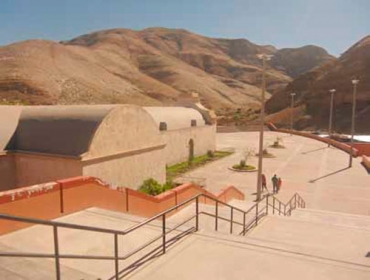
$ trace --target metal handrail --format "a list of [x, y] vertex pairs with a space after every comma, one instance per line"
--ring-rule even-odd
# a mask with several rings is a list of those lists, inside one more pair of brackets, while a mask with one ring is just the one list
[[[298, 207], [303, 208], [305, 208], [305, 202], [301, 196], [297, 193], [296, 192], [286, 204], [285, 204], [279, 200], [279, 199], [274, 196], [271, 196], [273, 200], [273, 205], [269, 204], [269, 205], [273, 207], [273, 211], [275, 210], [279, 211], [279, 214], [283, 213], [284, 215], [285, 216], [290, 215], [292, 210]], [[279, 204], [279, 208], [278, 208], [274, 206], [275, 202], [276, 200]], [[281, 211], [281, 206], [285, 207], [284, 208], [284, 211]], [[294, 206], [292, 206], [292, 203], [294, 199]], [[288, 211], [287, 212], [286, 208], [289, 207]]]
[[[22, 257], [45, 258], [54, 258], [56, 267], [56, 279], [61, 280], [60, 271], [60, 259], [66, 258], [69, 259], [85, 259], [108, 260], [115, 260], [115, 279], [119, 279], [120, 273], [118, 263], [119, 260], [124, 260], [128, 258], [162, 238], [162, 242], [161, 246], [164, 254], [166, 250], [166, 235], [195, 218], [196, 222], [195, 231], [197, 231], [199, 227], [199, 201], [199, 196], [216, 202], [216, 205], [220, 204], [229, 207], [233, 211], [238, 211], [242, 213], [246, 212], [236, 207], [232, 206], [206, 194], [199, 194], [191, 198], [156, 215], [130, 228], [123, 231], [96, 227], [72, 224], [62, 222], [42, 220], [41, 219], [21, 217], [8, 214], [0, 214], [0, 219], [48, 226], [53, 227], [54, 243], [54, 254], [41, 254], [28, 252], [26, 253], [8, 253], [0, 252], [0, 257]], [[84, 255], [78, 255], [60, 254], [59, 251], [58, 228], [65, 228], [111, 234], [114, 234], [114, 242], [115, 252], [114, 256]], [[146, 243], [123, 257], [119, 257], [118, 252], [118, 236], [124, 236], [142, 227], [159, 218], [162, 218], [162, 234]], [[166, 232], [166, 215], [189, 203], [196, 201], [196, 214], [189, 219]], [[240, 225], [240, 223], [233, 220], [232, 216], [230, 221], [232, 233], [232, 225], [235, 223]]]
[[[256, 226], [261, 218], [267, 215], [270, 204], [269, 199], [270, 195], [265, 196], [264, 198], [256, 203], [246, 211], [228, 204], [206, 194], [202, 193], [187, 200], [164, 211], [159, 213], [148, 219], [123, 231], [96, 227], [72, 224], [62, 222], [42, 220], [41, 219], [21, 217], [8, 214], [0, 214], [0, 219], [43, 225], [49, 226], [53, 228], [54, 244], [54, 254], [24, 253], [10, 253], [0, 252], [0, 257], [20, 257], [43, 258], [55, 258], [56, 276], [57, 280], [61, 280], [60, 269], [60, 259], [82, 259], [111, 260], [115, 260], [115, 275], [110, 279], [118, 279], [130, 271], [136, 267], [137, 263], [154, 253], [162, 252], [162, 254], [166, 253], [166, 247], [185, 235], [199, 230], [199, 215], [204, 214], [215, 218], [215, 230], [218, 231], [218, 219], [230, 222], [230, 233], [233, 234], [233, 225], [235, 224], [243, 227], [241, 234], [245, 234], [252, 226]], [[59, 254], [59, 249], [58, 228], [64, 228], [88, 231], [111, 234], [114, 236], [114, 256], [84, 255]], [[118, 237], [126, 235], [160, 218], [162, 225], [162, 234], [152, 239], [124, 256], [119, 257]], [[181, 207], [195, 201], [195, 214], [183, 222], [168, 230], [166, 226], [166, 215], [180, 208]], [[127, 259], [139, 252], [162, 238], [162, 243], [143, 257], [136, 261], [134, 266], [132, 264], [120, 271], [119, 268], [119, 261]], [[199, 211], [199, 200], [200, 196], [215, 202], [215, 214]], [[304, 200], [296, 193], [287, 204], [283, 204], [280, 200], [273, 196], [273, 203], [278, 200], [279, 206], [284, 205], [284, 215], [288, 214], [285, 207], [290, 206], [290, 213], [292, 209], [291, 203], [295, 198], [295, 208], [297, 204], [298, 197], [298, 207], [305, 206]], [[195, 218], [195, 226], [166, 241], [166, 236]], [[218, 212], [219, 205], [230, 207], [230, 219], [219, 217]], [[234, 210], [243, 214], [243, 222], [234, 221]], [[246, 215], [255, 209], [256, 211], [254, 217], [250, 222], [246, 223]], [[266, 199], [266, 206], [260, 208], [259, 205]]]

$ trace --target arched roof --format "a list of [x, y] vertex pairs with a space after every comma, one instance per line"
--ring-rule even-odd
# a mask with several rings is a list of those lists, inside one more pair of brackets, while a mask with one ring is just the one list
[[205, 121], [201, 113], [196, 110], [191, 108], [179, 107], [144, 107], [145, 110], [152, 116], [156, 123], [159, 129], [160, 122], [167, 122], [167, 130], [173, 130], [191, 127], [191, 120], [196, 120], [198, 126], [205, 126]]
[[98, 105], [94, 106], [84, 105], [76, 105], [72, 106], [29, 106], [23, 107], [17, 128], [6, 148], [8, 150], [14, 150], [73, 156], [78, 156], [88, 151], [89, 146], [96, 130], [105, 117], [115, 106], [113, 105]]

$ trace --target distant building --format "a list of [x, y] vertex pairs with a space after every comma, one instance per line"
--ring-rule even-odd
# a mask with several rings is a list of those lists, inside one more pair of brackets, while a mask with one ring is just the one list
[[193, 108], [179, 107], [141, 107], [133, 105], [84, 105], [62, 106], [1, 106], [0, 113], [0, 190], [4, 190], [66, 178], [84, 175], [95, 176], [108, 183], [115, 185], [136, 188], [146, 179], [153, 178], [161, 182], [165, 181], [165, 166], [184, 161], [188, 159], [191, 152], [194, 156], [203, 154], [215, 149], [215, 117], [203, 107], [193, 104]]

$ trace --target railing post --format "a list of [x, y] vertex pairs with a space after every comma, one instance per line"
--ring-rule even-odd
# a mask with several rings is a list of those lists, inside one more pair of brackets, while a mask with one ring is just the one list
[[273, 200], [273, 211], [272, 209], [274, 215], [275, 213], [275, 198], [276, 197], [272, 196]]
[[294, 200], [295, 201], [294, 205], [294, 209], [298, 208], [297, 207], [297, 195], [295, 195]]
[[257, 201], [256, 206], [256, 213], [255, 222], [257, 226], [258, 223], [258, 207], [259, 203]]
[[286, 205], [284, 205], [284, 216], [286, 216]]
[[59, 248], [58, 239], [58, 229], [56, 225], [53, 226], [54, 245], [55, 262], [56, 272], [56, 279], [59, 280], [61, 279], [60, 268]]
[[216, 210], [215, 217], [215, 231], [218, 231], [218, 201], [216, 201], [216, 205], [215, 212]]
[[244, 233], [246, 225], [246, 214], [244, 211], [243, 216], [243, 233]]
[[116, 280], [119, 280], [119, 267], [118, 250], [118, 235], [116, 232], [114, 235], [114, 244], [115, 260], [115, 276]]
[[127, 187], [125, 190], [126, 197], [125, 198], [126, 208], [126, 212], [129, 212], [129, 190]]
[[281, 215], [281, 202], [279, 200], [279, 215]]
[[162, 216], [162, 251], [164, 255], [166, 252], [166, 218], [164, 213]]
[[268, 215], [268, 202], [269, 196], [267, 193], [266, 198], [266, 215]]
[[64, 197], [63, 188], [63, 184], [59, 182], [60, 196], [60, 212], [63, 213], [64, 213]]
[[233, 208], [231, 208], [231, 212], [230, 223], [230, 234], [234, 233], [233, 232]]
[[199, 196], [197, 196], [196, 199], [196, 231], [200, 230], [199, 229]]

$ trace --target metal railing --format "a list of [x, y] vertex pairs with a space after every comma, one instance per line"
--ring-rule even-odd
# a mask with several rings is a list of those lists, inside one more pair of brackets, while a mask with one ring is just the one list
[[[245, 235], [248, 230], [257, 225], [261, 218], [267, 215], [271, 205], [273, 213], [278, 211], [284, 215], [290, 215], [292, 210], [297, 207], [305, 207], [305, 201], [296, 193], [286, 205], [273, 196], [269, 195], [265, 196], [261, 201], [255, 203], [249, 210], [245, 211], [205, 194], [199, 194], [144, 221], [123, 231], [67, 223], [15, 216], [6, 214], [0, 214], [0, 220], [5, 220], [49, 226], [53, 229], [54, 254], [38, 253], [0, 252], [0, 257], [50, 258], [55, 260], [55, 271], [57, 280], [61, 279], [60, 259], [108, 260], [114, 261], [115, 269], [114, 275], [108, 279], [121, 279], [137, 268], [148, 260], [161, 254], [165, 254], [167, 248], [183, 237], [199, 230], [199, 216], [202, 214], [215, 218], [215, 230], [218, 231], [219, 221], [225, 221], [230, 223], [230, 233], [232, 234], [234, 230], [234, 225], [242, 226], [242, 231], [238, 234]], [[61, 228], [71, 229], [109, 234], [113, 235], [114, 252], [114, 256], [66, 254], [60, 254], [58, 231]], [[122, 256], [119, 255], [119, 236], [124, 236], [154, 221], [160, 220], [161, 226], [161, 235], [154, 238], [132, 251]], [[184, 206], [195, 201], [195, 214], [179, 224], [169, 229], [166, 224], [168, 214]], [[121, 270], [119, 262], [128, 259], [157, 241], [161, 242], [156, 247], [138, 259]], [[199, 210], [199, 203], [201, 196], [205, 200], [210, 200], [214, 202], [215, 206], [215, 214]], [[220, 217], [219, 210], [220, 205], [230, 208], [230, 218]], [[195, 219], [195, 224], [186, 230], [180, 230], [180, 227]], [[234, 215], [236, 212], [242, 215], [242, 221], [236, 221]], [[169, 232], [180, 231], [180, 233], [168, 239]], [[252, 215], [252, 219], [246, 220], [247, 215]], [[272, 205], [269, 201], [270, 197], [272, 200]], [[277, 202], [278, 207], [274, 206]]]
[[292, 211], [298, 207], [301, 208], [305, 208], [306, 204], [302, 197], [297, 193], [292, 196], [292, 198], [285, 204], [281, 202], [281, 201], [274, 196], [270, 196], [272, 201], [268, 202], [268, 206], [272, 207], [272, 211], [273, 215], [277, 211], [279, 215], [290, 216]]

